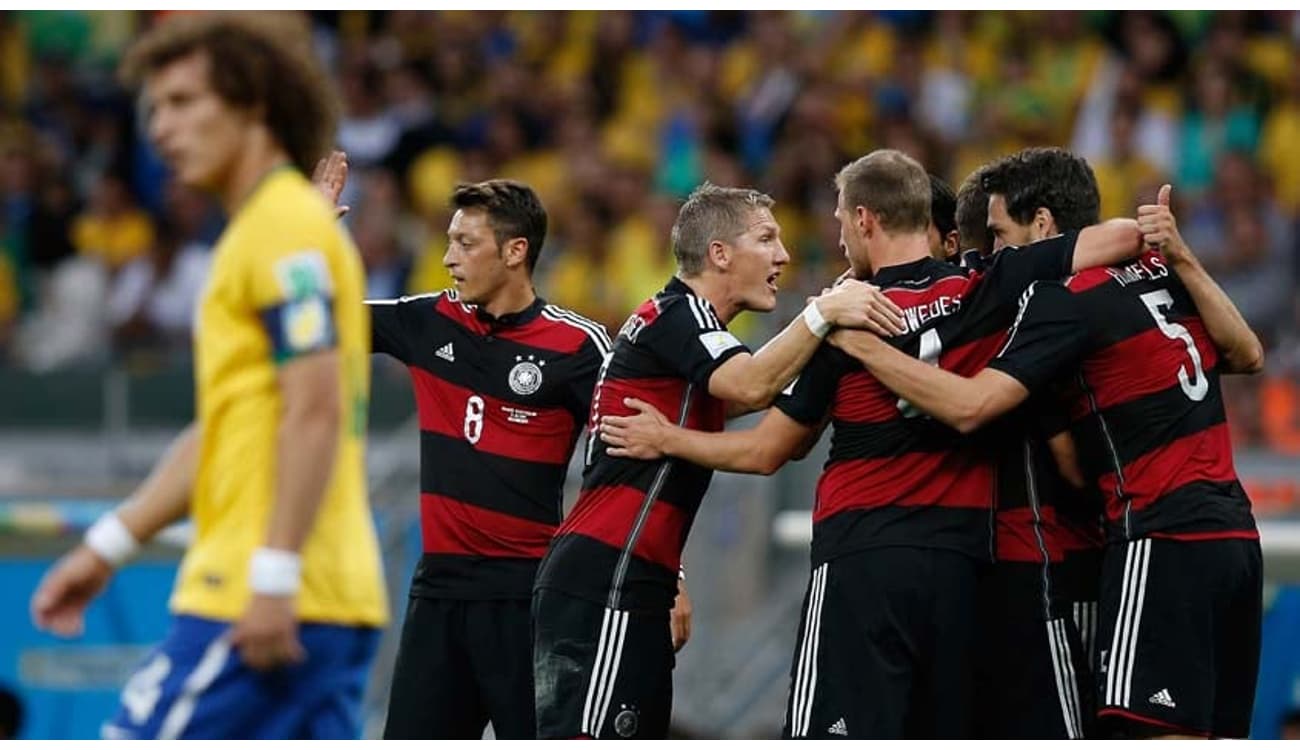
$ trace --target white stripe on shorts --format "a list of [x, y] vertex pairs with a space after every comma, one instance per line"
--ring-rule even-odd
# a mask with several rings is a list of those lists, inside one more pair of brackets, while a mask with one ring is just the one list
[[809, 599], [795, 680], [791, 697], [791, 737], [807, 736], [811, 719], [812, 706], [816, 688], [818, 649], [820, 637], [820, 624], [828, 564], [823, 564], [813, 571], [809, 591]]
[[173, 740], [181, 737], [194, 713], [199, 698], [213, 683], [224, 667], [231, 652], [231, 646], [227, 635], [222, 635], [209, 644], [193, 672], [188, 676], [183, 685], [181, 694], [166, 715], [160, 727], [157, 739], [164, 740]]

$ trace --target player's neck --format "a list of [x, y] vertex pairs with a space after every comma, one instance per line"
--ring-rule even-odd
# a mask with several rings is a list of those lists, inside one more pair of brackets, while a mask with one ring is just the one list
[[691, 288], [698, 297], [702, 297], [712, 305], [721, 323], [725, 326], [741, 311], [739, 304], [731, 302], [727, 294], [726, 281], [723, 277], [706, 272], [689, 278], [677, 277], [681, 281]]
[[272, 170], [290, 163], [288, 156], [264, 131], [256, 131], [249, 135], [243, 148], [231, 167], [223, 186], [218, 196], [228, 216], [233, 216], [261, 182]]
[[919, 234], [902, 234], [895, 236], [886, 235], [873, 245], [870, 252], [872, 267], [875, 271], [892, 266], [902, 265], [930, 257], [929, 240], [923, 232]]
[[486, 313], [496, 318], [522, 311], [532, 305], [536, 299], [536, 293], [530, 282], [522, 284], [508, 284], [500, 289], [492, 298], [483, 302], [478, 306]]

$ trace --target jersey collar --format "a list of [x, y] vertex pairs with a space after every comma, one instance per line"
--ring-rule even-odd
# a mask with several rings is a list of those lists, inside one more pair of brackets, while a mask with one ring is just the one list
[[884, 267], [875, 273], [870, 282], [879, 287], [890, 286], [905, 281], [914, 282], [928, 275], [939, 277], [952, 275], [961, 271], [954, 265], [936, 260], [931, 257], [927, 256], [911, 262]]
[[498, 317], [489, 313], [481, 306], [475, 307], [475, 315], [478, 320], [492, 327], [512, 327], [524, 325], [538, 317], [547, 303], [542, 297], [536, 296], [534, 302], [522, 310], [502, 315]]

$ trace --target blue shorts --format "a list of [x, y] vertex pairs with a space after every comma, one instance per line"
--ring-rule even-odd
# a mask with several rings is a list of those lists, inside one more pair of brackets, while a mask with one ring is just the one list
[[301, 624], [298, 636], [308, 655], [304, 662], [269, 672], [257, 672], [245, 666], [227, 639], [232, 623], [177, 615], [164, 642], [150, 654], [124, 687], [118, 714], [102, 728], [104, 739], [358, 739], [362, 723], [361, 710], [366, 681], [379, 639], [379, 630], [372, 628]]

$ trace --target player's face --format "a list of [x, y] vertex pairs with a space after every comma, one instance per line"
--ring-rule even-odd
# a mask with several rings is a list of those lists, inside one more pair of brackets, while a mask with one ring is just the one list
[[220, 190], [242, 150], [251, 126], [255, 124], [252, 113], [230, 107], [210, 85], [210, 62], [207, 53], [195, 52], [165, 65], [147, 77], [144, 90], [149, 109], [148, 128], [150, 139], [179, 181], [187, 185], [210, 190]]
[[470, 304], [482, 304], [488, 302], [506, 281], [507, 268], [486, 211], [482, 209], [458, 209], [452, 217], [448, 231], [448, 247], [443, 260], [463, 301]]
[[752, 211], [745, 230], [730, 243], [733, 251], [730, 271], [743, 309], [767, 312], [775, 308], [779, 274], [790, 258], [780, 239], [780, 228], [769, 210], [764, 208]]
[[1020, 246], [1028, 244], [1036, 239], [1034, 235], [1034, 224], [1019, 224], [1009, 215], [1005, 199], [1001, 194], [990, 195], [988, 212], [987, 225], [993, 235], [994, 240], [993, 251], [995, 253], [1008, 246]]

